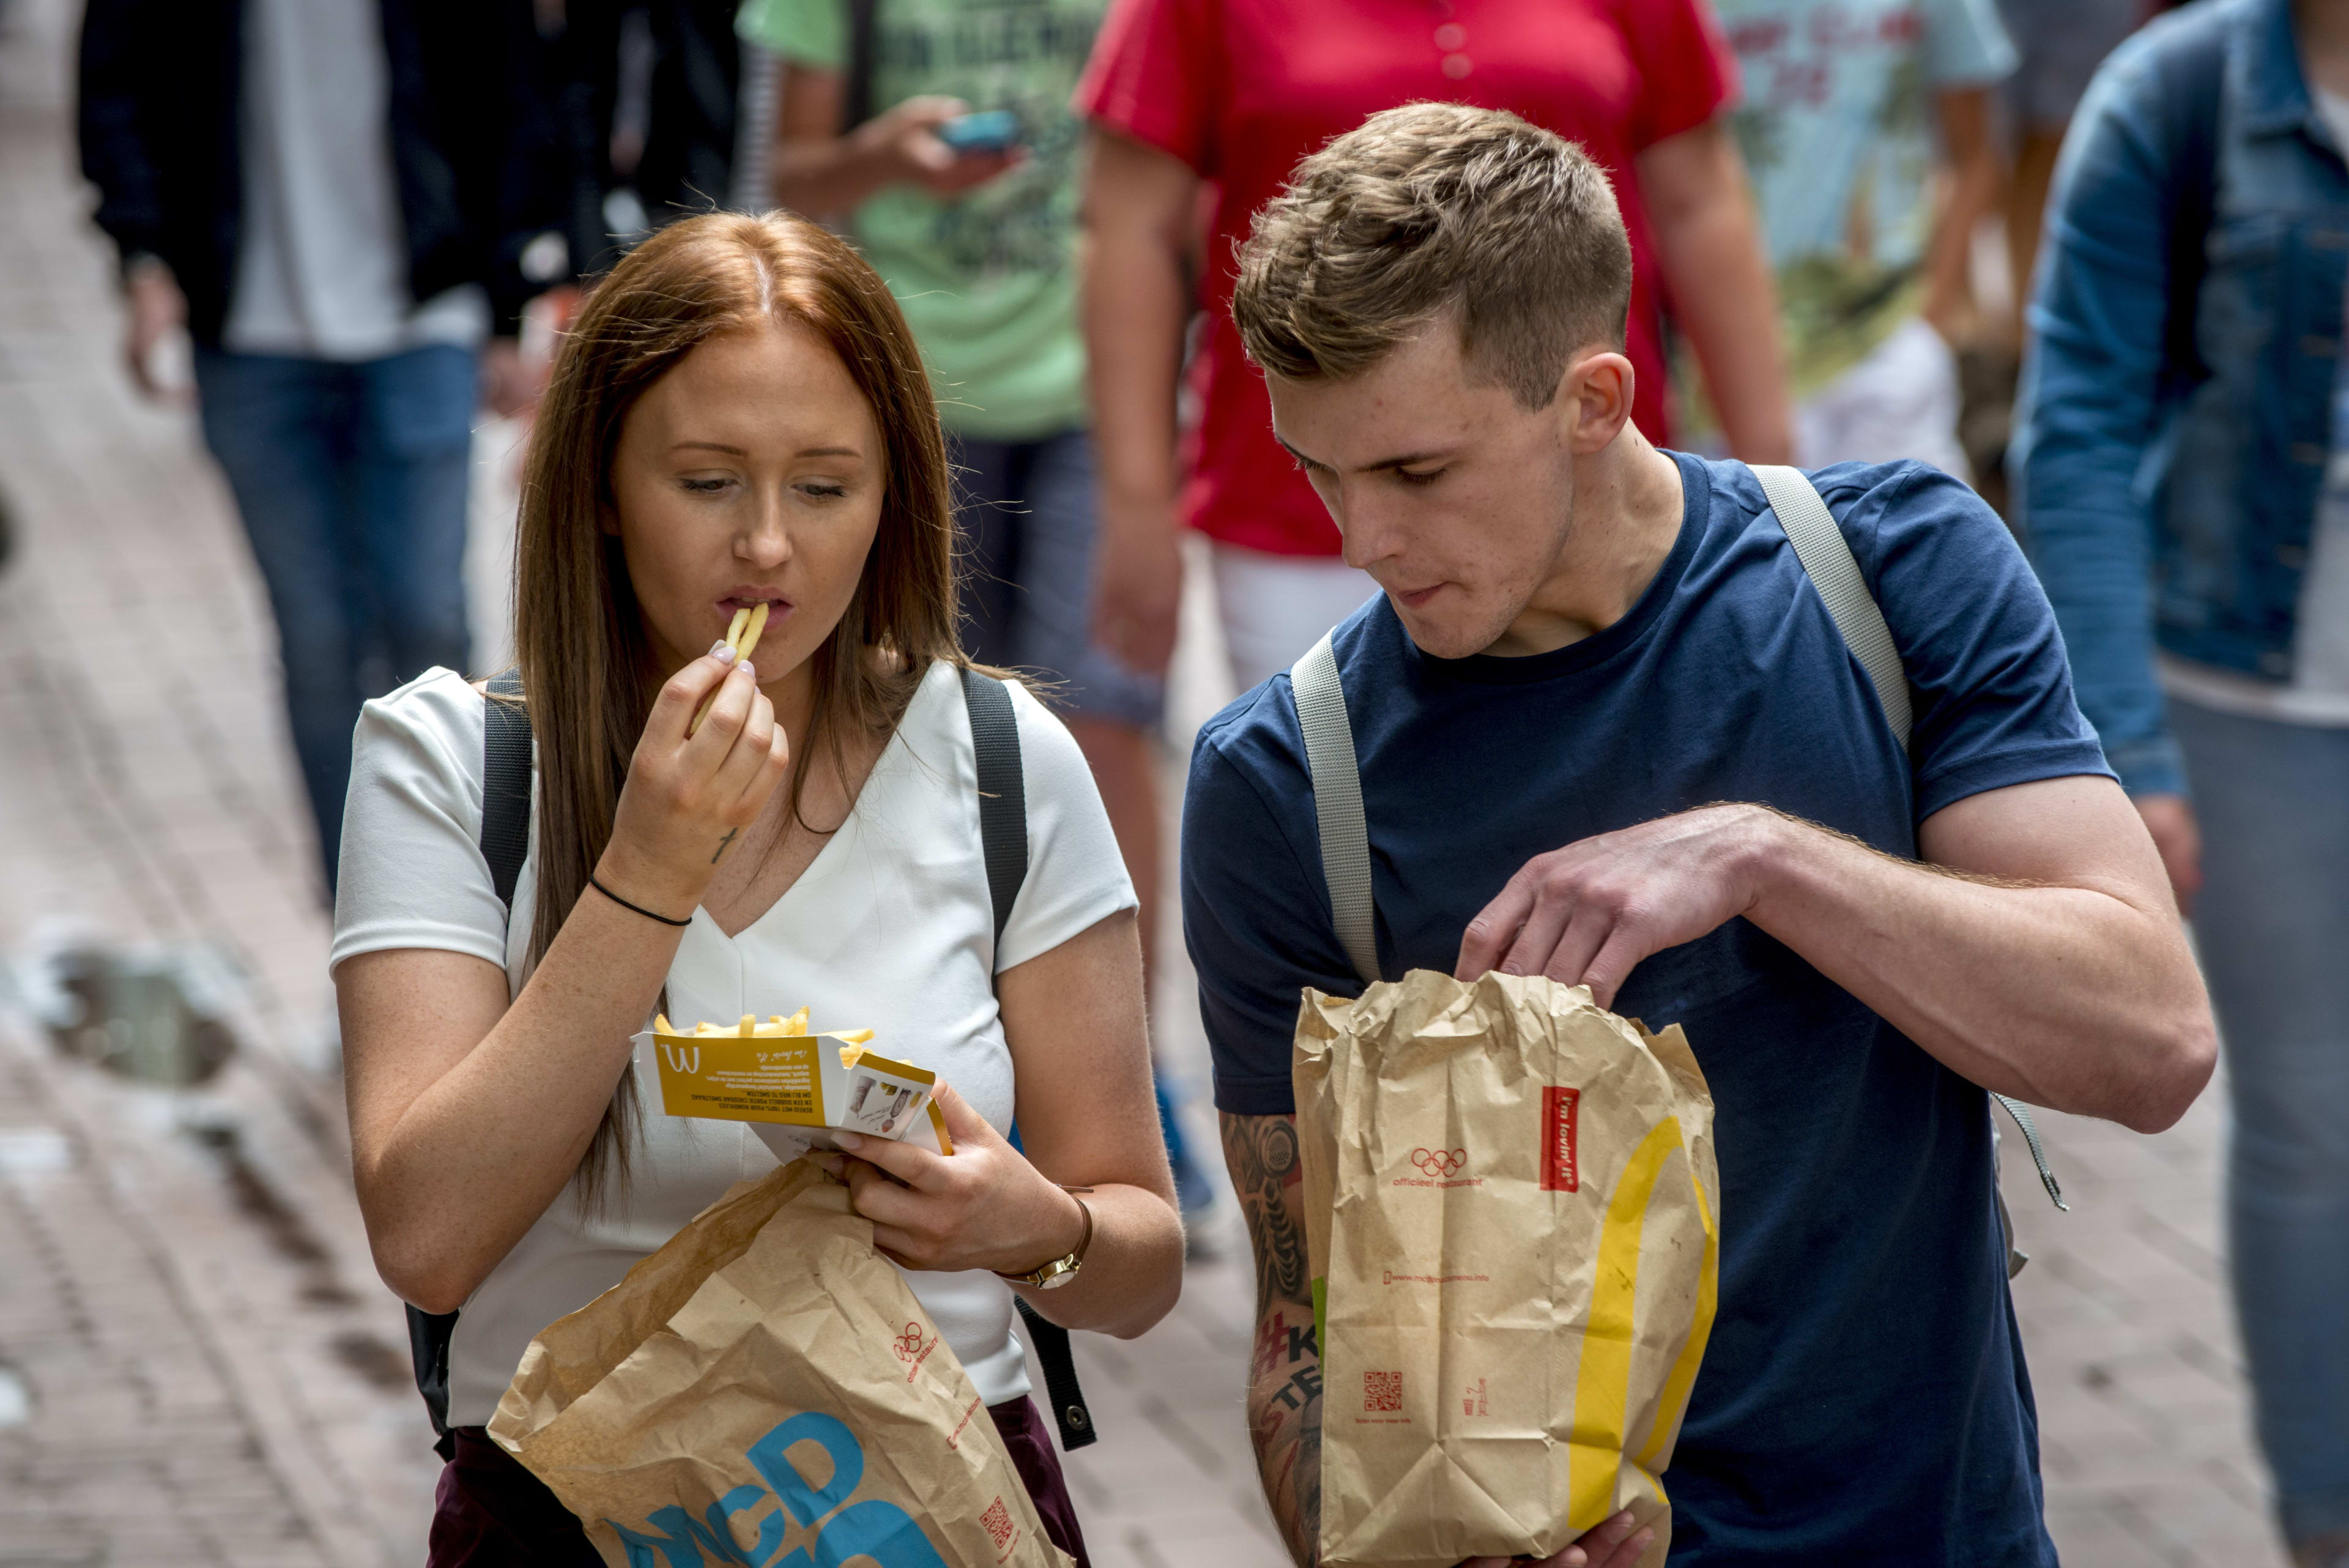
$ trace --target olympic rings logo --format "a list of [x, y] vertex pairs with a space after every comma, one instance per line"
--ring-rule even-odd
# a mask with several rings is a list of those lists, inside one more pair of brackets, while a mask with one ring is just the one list
[[918, 1323], [908, 1322], [904, 1333], [894, 1341], [893, 1347], [897, 1357], [903, 1361], [913, 1362], [923, 1354], [925, 1341]]
[[1414, 1150], [1411, 1159], [1413, 1166], [1432, 1179], [1447, 1179], [1464, 1168], [1466, 1162], [1466, 1151], [1463, 1148], [1432, 1150], [1423, 1147]]

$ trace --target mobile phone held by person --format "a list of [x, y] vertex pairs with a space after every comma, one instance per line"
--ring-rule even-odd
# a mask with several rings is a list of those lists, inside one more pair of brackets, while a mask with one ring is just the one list
[[1014, 149], [1020, 142], [1017, 115], [1004, 109], [963, 114], [936, 127], [936, 135], [960, 156], [999, 154]]

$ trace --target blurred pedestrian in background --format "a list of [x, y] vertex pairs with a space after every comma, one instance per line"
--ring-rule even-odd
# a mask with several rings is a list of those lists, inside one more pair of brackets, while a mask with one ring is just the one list
[[[1094, 465], [1075, 297], [1075, 174], [1080, 129], [1068, 105], [1100, 19], [1096, 0], [974, 8], [957, 0], [748, 0], [741, 30], [785, 61], [771, 180], [778, 202], [810, 215], [841, 217], [901, 303], [933, 372], [957, 480], [957, 523], [972, 552], [963, 607], [968, 645], [982, 662], [1041, 670], [1058, 681], [1067, 720], [1094, 771], [1141, 900], [1147, 953], [1156, 909], [1159, 824], [1147, 733], [1161, 713], [1160, 680], [1127, 669], [1092, 644], [1090, 606], [1095, 528]], [[944, 137], [975, 112], [1005, 118], [976, 124], [987, 136], [957, 147]]]
[[2349, 421], [2341, 354], [2349, 250], [2349, 5], [2337, 0], [2216, 0], [2158, 19], [2113, 55], [2084, 100], [2059, 163], [2032, 310], [2014, 463], [2023, 523], [2070, 649], [2082, 706], [2162, 849], [2180, 904], [2190, 902], [2228, 1054], [2233, 1122], [2228, 1179], [2231, 1260], [2263, 1450], [2275, 1475], [2282, 1525], [2302, 1568], [2349, 1564]]
[[2033, 0], [1999, 0], [1999, 16], [2016, 52], [2015, 69], [2001, 85], [1994, 101], [1996, 140], [2002, 163], [1998, 207], [2005, 254], [2005, 286], [1971, 290], [1955, 337], [1960, 399], [1959, 436], [1975, 487], [2002, 515], [2011, 514], [2007, 463], [2023, 332], [2023, 320], [2054, 164], [2071, 117], [2100, 62], [2158, 6], [2147, 0], [2074, 0], [2054, 6]]
[[734, 186], [742, 58], [735, 27], [740, 0], [566, 0], [563, 47], [569, 67], [564, 98], [576, 180], [570, 243], [583, 275], [601, 274], [647, 231], [681, 216], [729, 204]]
[[[810, 215], [842, 218], [904, 309], [934, 375], [957, 484], [957, 522], [969, 553], [963, 600], [966, 642], [979, 661], [1040, 671], [1056, 682], [1062, 715], [1093, 770], [1140, 901], [1144, 957], [1154, 953], [1162, 846], [1151, 737], [1163, 711], [1161, 674], [1133, 670], [1092, 640], [1097, 481], [1086, 386], [1086, 346], [1076, 319], [1076, 177], [1081, 128], [1069, 105], [1101, 18], [1100, 0], [1026, 0], [978, 8], [957, 0], [746, 0], [740, 31], [784, 62], [771, 175], [776, 202]], [[1187, 1209], [1207, 1197], [1170, 1116], [1166, 1122]]]
[[[522, 259], [533, 238], [559, 216], [561, 178], [537, 93], [543, 63], [527, 0], [89, 0], [81, 40], [79, 125], [82, 168], [99, 193], [95, 220], [119, 245], [129, 308], [128, 369], [141, 390], [155, 394], [155, 349], [182, 323], [195, 342], [194, 374], [205, 441], [227, 479], [267, 588], [279, 632], [287, 711], [331, 892], [355, 722], [363, 700], [436, 664], [464, 668], [468, 652], [461, 569], [472, 414], [481, 391], [483, 343], [512, 326], [528, 292]], [[540, 247], [533, 270], [553, 277], [564, 264]], [[511, 373], [511, 342], [492, 359]]]
[[2018, 346], [2056, 158], [2072, 117], [2101, 62], [2152, 12], [2162, 8], [2158, 0], [2067, 0], [2057, 5], [2040, 0], [1998, 0], [1998, 15], [2017, 53], [2016, 67], [1999, 90], [2008, 144], [2008, 177], [2002, 204], [2012, 289], [2010, 319], [1997, 324], [2006, 340]]
[[1795, 399], [1795, 462], [1806, 467], [1919, 459], [1964, 479], [1969, 468], [1957, 437], [1961, 398], [1953, 344], [1970, 326], [1969, 263], [1972, 228], [1997, 198], [2000, 171], [1992, 133], [1992, 88], [2013, 68], [2015, 56], [1991, 0], [1715, 0], [1745, 91], [1733, 125], [1758, 197], [1776, 281]]
[[[1301, 157], [1375, 111], [1417, 99], [1456, 100], [1510, 110], [1582, 144], [1612, 180], [1630, 235], [1636, 270], [1627, 351], [1637, 371], [1635, 422], [1648, 438], [1669, 441], [1662, 329], [1667, 309], [1695, 349], [1733, 452], [1754, 462], [1785, 462], [1789, 441], [1774, 302], [1745, 181], [1721, 115], [1734, 68], [1701, 0], [1652, 0], [1629, 6], [1579, 0], [1543, 6], [1480, 0], [1386, 8], [1330, 0], [1118, 0], [1078, 97], [1099, 133], [1084, 196], [1088, 250], [1085, 314], [1102, 472], [1099, 622], [1103, 640], [1138, 669], [1163, 670], [1172, 651], [1182, 576], [1177, 524], [1195, 525], [1212, 540], [1216, 590], [1234, 679], [1245, 690], [1285, 668], [1377, 587], [1340, 558], [1339, 531], [1272, 431], [1267, 394], [1227, 315], [1235, 246]], [[1195, 301], [1206, 314], [1191, 371], [1198, 410], [1177, 457], [1177, 389]], [[1204, 277], [1195, 277], [1204, 186], [1208, 186]]]

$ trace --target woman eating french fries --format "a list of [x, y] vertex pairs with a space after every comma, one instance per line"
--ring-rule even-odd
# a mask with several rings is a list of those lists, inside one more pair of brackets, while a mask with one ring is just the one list
[[[947, 476], [931, 385], [882, 280], [845, 244], [797, 217], [710, 214], [676, 223], [639, 246], [592, 291], [563, 350], [529, 443], [516, 563], [517, 700], [440, 669], [367, 707], [356, 735], [335, 948], [358, 1194], [384, 1280], [427, 1314], [456, 1313], [446, 1377], [454, 1455], [440, 1486], [430, 1563], [595, 1563], [575, 1520], [481, 1431], [534, 1333], [592, 1300], [723, 1191], [775, 1162], [745, 1124], [663, 1116], [651, 1057], [630, 1044], [659, 1009], [680, 1021], [811, 1012], [820, 1028], [872, 1027], [890, 1054], [935, 1071], [952, 1154], [846, 1133], [829, 1162], [983, 1396], [1058, 1545], [1084, 1555], [1012, 1327], [1014, 1292], [1061, 1324], [1132, 1336], [1159, 1320], [1178, 1292], [1183, 1240], [1150, 1089], [1134, 898], [1085, 763], [1064, 728], [1015, 680], [1009, 688], [1024, 776], [1028, 871], [999, 933], [981, 845], [971, 718], [966, 715]], [[507, 908], [483, 851], [486, 704], [517, 701], [535, 754], [529, 844]]]

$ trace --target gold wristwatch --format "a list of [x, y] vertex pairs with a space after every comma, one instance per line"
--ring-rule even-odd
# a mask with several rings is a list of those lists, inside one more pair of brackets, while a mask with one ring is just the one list
[[1078, 1203], [1083, 1217], [1083, 1229], [1079, 1243], [1071, 1252], [1047, 1262], [1035, 1270], [1021, 1273], [999, 1273], [999, 1277], [1012, 1282], [1047, 1290], [1060, 1287], [1073, 1280], [1081, 1267], [1093, 1233], [1094, 1222], [1091, 1209], [1077, 1193], [1082, 1191], [1092, 1191], [1091, 1188], [1064, 1188]]

